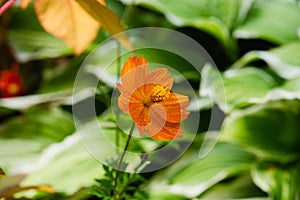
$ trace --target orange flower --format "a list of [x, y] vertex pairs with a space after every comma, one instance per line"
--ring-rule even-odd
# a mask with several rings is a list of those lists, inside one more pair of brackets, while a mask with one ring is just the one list
[[183, 131], [180, 122], [185, 119], [186, 119], [189, 113], [185, 108], [190, 104], [187, 96], [186, 96], [171, 92], [173, 81], [166, 68], [158, 68], [149, 74], [148, 71], [148, 64], [146, 59], [142, 55], [139, 59], [136, 55], [129, 58], [127, 62], [124, 65], [121, 72], [121, 78], [122, 84], [116, 83], [121, 93], [118, 100], [119, 108], [125, 113], [129, 114], [135, 123], [139, 130], [141, 135], [145, 132], [151, 137], [157, 140], [165, 140], [178, 138], [182, 136]]
[[2, 70], [4, 71], [0, 71], [0, 89], [1, 97], [12, 97], [21, 95], [24, 91], [24, 88], [22, 76], [17, 71], [11, 70]]

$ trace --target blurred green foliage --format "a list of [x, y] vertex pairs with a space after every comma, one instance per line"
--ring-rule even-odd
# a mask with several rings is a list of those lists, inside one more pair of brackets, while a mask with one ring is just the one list
[[[198, 95], [196, 101], [204, 104], [191, 109], [191, 114], [200, 113], [201, 117], [199, 130], [193, 143], [181, 158], [168, 167], [158, 171], [141, 175], [143, 190], [147, 191], [150, 200], [220, 199], [254, 199], [295, 200], [300, 198], [300, 151], [299, 147], [300, 133], [300, 6], [298, 1], [287, 0], [136, 0], [107, 0], [108, 7], [119, 16], [127, 29], [148, 26], [164, 27], [182, 32], [190, 36], [206, 49], [217, 65], [219, 71], [207, 64], [199, 77], [188, 62], [167, 52], [154, 53], [152, 49], [142, 50], [140, 53], [149, 55], [150, 59], [172, 67], [183, 74], [189, 81]], [[70, 49], [61, 41], [43, 30], [38, 22], [31, 6], [25, 11], [16, 6], [6, 12], [0, 20], [1, 37], [5, 37], [5, 44], [1, 41], [1, 70], [9, 68], [12, 58], [18, 61], [27, 87], [26, 95], [7, 99], [0, 99], [0, 165], [8, 178], [27, 174], [17, 183], [22, 186], [48, 184], [56, 189], [56, 195], [37, 192], [21, 193], [14, 198], [47, 199], [97, 199], [98, 193], [91, 193], [89, 188], [105, 178], [109, 169], [104, 167], [89, 154], [82, 144], [72, 119], [72, 90], [77, 71], [88, 53], [102, 41], [110, 36], [102, 29], [97, 37], [81, 56], [75, 57]], [[115, 138], [110, 135], [119, 131], [111, 114], [111, 106], [110, 97], [118, 72], [116, 67], [108, 76], [100, 78], [95, 105], [97, 109], [98, 121], [105, 124], [105, 130], [112, 142]], [[207, 131], [212, 106], [207, 90], [214, 94], [213, 102], [227, 115], [220, 131], [221, 137], [212, 151], [205, 158], [199, 158], [199, 150], [206, 135], [213, 134]], [[82, 130], [90, 145], [97, 147], [100, 154], [110, 152], [102, 145], [97, 129], [92, 126]], [[152, 150], [165, 145], [159, 142], [143, 140], [134, 142], [132, 150]], [[93, 66], [85, 70], [86, 76], [97, 79], [98, 70], [102, 70], [101, 58], [97, 58]], [[89, 101], [90, 95], [79, 88], [75, 88], [75, 105]], [[124, 145], [126, 137], [120, 134], [120, 146]], [[135, 184], [131, 191], [141, 187]], [[221, 81], [214, 78], [220, 73]], [[124, 178], [132, 176], [127, 174]]]

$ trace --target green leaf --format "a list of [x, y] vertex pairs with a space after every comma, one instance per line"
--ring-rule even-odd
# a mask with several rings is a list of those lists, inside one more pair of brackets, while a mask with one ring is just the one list
[[[209, 190], [202, 195], [201, 194], [199, 199], [237, 199], [248, 198], [252, 200], [254, 200], [253, 196], [254, 197], [262, 197], [266, 195], [256, 187], [253, 182], [250, 176], [251, 175], [247, 173], [247, 174], [236, 177], [234, 179], [225, 181], [218, 184], [209, 189]], [[255, 198], [256, 200], [261, 199], [267, 200], [267, 198]]]
[[0, 127], [0, 165], [9, 172], [17, 172], [30, 170], [30, 165], [37, 161], [40, 152], [49, 145], [55, 142], [58, 142], [74, 131], [74, 127], [72, 119], [70, 115], [58, 109], [44, 110], [35, 109], [29, 111], [23, 115], [11, 119]]
[[199, 94], [201, 98], [211, 99], [211, 101], [217, 103], [220, 108], [224, 111], [226, 110], [226, 97], [222, 74], [210, 64], [206, 64], [203, 68], [201, 74], [202, 75]]
[[22, 110], [27, 109], [40, 104], [47, 103], [55, 102], [60, 103], [67, 102], [71, 101], [72, 90], [65, 90], [63, 91], [59, 91], [42, 94], [38, 94], [8, 98], [4, 98], [0, 99], [0, 107], [9, 108], [9, 109], [18, 110]]
[[265, 97], [276, 85], [276, 81], [272, 77], [262, 70], [255, 68], [251, 67], [247, 67], [239, 69], [231, 69], [227, 71], [221, 76], [217, 70], [209, 66], [208, 66], [203, 69], [202, 76], [202, 81], [201, 85], [200, 96], [210, 96], [219, 106], [222, 110], [228, 113], [235, 107], [239, 105], [248, 104], [252, 102], [256, 102]]
[[298, 77], [297, 78], [286, 81], [280, 88], [284, 89], [284, 90], [293, 92], [293, 94], [299, 93], [300, 91], [300, 76]]
[[[152, 181], [151, 187], [151, 191], [161, 190], [175, 194], [182, 195], [189, 198], [195, 197], [202, 193], [215, 184], [224, 179], [248, 170], [249, 170], [254, 157], [249, 153], [240, 148], [227, 143], [218, 143], [212, 151], [207, 157], [200, 159], [194, 156], [193, 155], [182, 160], [181, 161], [181, 165], [174, 166], [162, 172], [157, 174], [155, 178]], [[167, 179], [168, 183], [160, 178], [163, 176]]]
[[162, 200], [184, 200], [188, 199], [184, 197], [179, 195], [176, 195], [162, 191], [159, 191], [151, 193], [149, 198], [147, 199], [152, 200], [159, 200], [157, 199]]
[[[243, 20], [244, 16], [251, 4], [251, 1], [247, 2], [239, 0], [229, 0], [225, 1], [219, 0], [202, 0], [198, 1], [192, 0], [181, 0], [177, 1], [161, 0], [139, 0], [134, 3], [136, 3], [154, 9], [164, 14], [167, 19], [172, 23], [177, 26], [191, 26], [197, 28], [206, 32], [216, 37], [227, 49], [230, 56], [234, 57], [236, 52], [236, 42], [231, 36], [231, 30], [239, 23]], [[134, 1], [128, 0], [122, 0], [122, 2], [127, 3], [131, 3]]]
[[[43, 152], [39, 157], [39, 161], [32, 166], [36, 170], [29, 174], [22, 183], [22, 186], [26, 186], [34, 184], [48, 184], [54, 187], [59, 192], [63, 192], [68, 194], [72, 194], [83, 187], [88, 187], [93, 185], [96, 178], [99, 179], [104, 175], [104, 171], [101, 165], [109, 163], [110, 160], [117, 157], [116, 148], [112, 143], [108, 137], [112, 137], [116, 132], [116, 127], [115, 123], [100, 120], [96, 121], [87, 122], [83, 125], [79, 127], [75, 133], [65, 138], [62, 142], [51, 145], [43, 151]], [[128, 168], [135, 169], [140, 162], [137, 162], [135, 157], [133, 160], [128, 152], [124, 160], [125, 162], [129, 162]]]
[[[75, 88], [74, 83], [76, 79], [77, 73], [79, 73], [80, 68], [82, 63], [85, 59], [87, 55], [82, 55], [69, 59], [67, 66], [57, 66], [53, 68], [45, 70], [43, 81], [38, 91], [36, 92], [39, 94], [49, 94], [58, 92], [65, 93], [65, 95], [61, 95], [59, 96], [64, 96], [71, 95], [70, 91], [74, 90], [73, 93], [74, 94], [77, 92], [75, 91], [83, 88]], [[82, 87], [89, 82], [88, 75], [86, 79], [87, 81], [85, 82], [81, 82], [84, 84], [80, 87]], [[51, 97], [49, 100], [51, 101]]]
[[234, 32], [234, 36], [238, 38], [250, 39], [251, 38], [258, 38], [270, 41], [275, 43], [282, 44], [289, 42], [298, 40], [297, 30], [300, 26], [300, 9], [297, 2], [277, 0], [255, 0], [248, 14], [245, 22], [238, 27]]
[[10, 26], [8, 30], [8, 37], [10, 44], [16, 52], [16, 55], [19, 61], [26, 62], [32, 60], [44, 59], [49, 58], [55, 58], [61, 56], [66, 56], [72, 54], [72, 50], [65, 45], [61, 40], [44, 31], [40, 25], [31, 6], [29, 6], [26, 10], [18, 9], [13, 13]]
[[276, 86], [276, 82], [272, 77], [262, 70], [256, 68], [249, 67], [241, 69], [234, 70], [236, 69], [229, 70], [224, 73], [223, 78], [226, 94], [226, 102], [229, 106], [237, 104], [246, 102], [254, 98], [263, 98], [272, 88]]
[[48, 184], [53, 186], [57, 192], [64, 192], [68, 194], [73, 194], [82, 187], [87, 187], [92, 185], [95, 178], [100, 177], [103, 172], [101, 168], [101, 164], [96, 160], [92, 157], [82, 144], [78, 135], [75, 134], [68, 137], [60, 143], [54, 144], [49, 146], [39, 157], [39, 162], [32, 167], [37, 169], [28, 175], [21, 185], [24, 186], [40, 184]]
[[234, 64], [234, 66], [239, 67], [244, 66], [254, 61], [261, 59], [265, 61], [273, 71], [274, 71], [281, 77], [287, 79], [292, 79], [298, 77], [300, 74], [300, 43], [298, 40], [297, 42], [291, 43], [272, 49], [269, 51], [250, 51], [250, 52], [246, 54]]
[[279, 101], [250, 107], [246, 109], [233, 112], [225, 121], [222, 130], [221, 140], [240, 145], [253, 152], [259, 157], [280, 162], [287, 162], [299, 157], [300, 149], [298, 143], [300, 139], [299, 131], [300, 125], [299, 126], [300, 114], [299, 110], [300, 106], [299, 101], [294, 101]]
[[61, 56], [66, 56], [72, 54], [72, 52], [69, 48], [65, 46], [63, 42], [51, 35], [47, 33], [40, 31], [21, 29], [9, 30], [8, 36], [11, 44], [13, 48], [17, 50], [16, 55], [19, 61], [26, 62], [32, 60], [44, 59], [55, 58]]
[[300, 162], [289, 165], [282, 166], [275, 163], [268, 162], [264, 161], [258, 161], [254, 166], [252, 170], [252, 176], [255, 183], [264, 191], [269, 193], [272, 199], [277, 200], [283, 199], [288, 200], [294, 200], [299, 198], [300, 184], [299, 180], [300, 178]]

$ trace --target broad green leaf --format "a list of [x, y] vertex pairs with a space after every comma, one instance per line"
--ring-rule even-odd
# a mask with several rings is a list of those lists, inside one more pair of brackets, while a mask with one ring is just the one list
[[218, 0], [199, 0], [201, 1], [189, 0], [172, 1], [166, 0], [140, 0], [136, 1], [126, 0], [121, 0], [125, 3], [133, 3], [140, 4], [147, 7], [152, 8], [164, 14], [167, 19], [172, 23], [177, 26], [190, 26], [198, 28], [214, 36], [222, 42], [227, 49], [230, 56], [234, 57], [236, 52], [236, 42], [231, 36], [231, 30], [244, 19], [245, 15], [251, 4], [251, 1], [231, 0], [226, 1]]
[[[200, 159], [194, 156], [195, 154], [185, 158], [182, 160], [181, 165], [174, 166], [158, 174], [154, 178], [150, 186], [151, 191], [162, 190], [175, 194], [179, 194], [189, 198], [195, 197], [202, 193], [215, 184], [224, 179], [248, 170], [249, 170], [252, 162], [254, 158], [254, 156], [240, 148], [227, 143], [218, 143], [212, 151], [207, 157]], [[163, 175], [165, 180], [160, 179]]]
[[246, 109], [236, 111], [231, 113], [225, 120], [222, 130], [221, 140], [233, 143], [242, 146], [256, 154], [258, 157], [281, 162], [287, 162], [292, 160], [299, 156], [300, 150], [298, 143], [300, 139], [299, 131], [300, 125], [299, 126], [300, 115], [299, 111], [300, 105], [299, 101], [293, 100], [295, 101], [279, 101], [250, 107]]
[[42, 59], [55, 58], [60, 56], [69, 55], [71, 54], [71, 50], [63, 44], [63, 42], [51, 35], [47, 33], [40, 31], [20, 29], [9, 30], [9, 38], [13, 47], [17, 50], [17, 56], [20, 61], [24, 62], [32, 60]]
[[223, 79], [226, 93], [226, 102], [229, 106], [249, 101], [253, 98], [263, 98], [270, 90], [276, 86], [275, 80], [269, 75], [262, 70], [255, 68], [248, 67], [246, 68], [234, 70], [236, 69], [226, 71], [223, 75]]
[[[72, 194], [83, 187], [88, 187], [93, 185], [96, 178], [99, 179], [104, 173], [102, 165], [117, 157], [116, 150], [116, 146], [112, 144], [116, 141], [110, 139], [113, 139], [116, 132], [116, 124], [114, 123], [101, 120], [88, 122], [78, 128], [75, 133], [67, 137], [61, 142], [53, 144], [47, 147], [39, 157], [39, 161], [30, 166], [35, 170], [27, 176], [21, 185], [26, 186], [34, 184], [48, 184], [54, 187], [59, 192], [63, 192], [69, 195]], [[139, 163], [135, 158], [131, 158], [128, 151], [124, 160], [129, 163], [128, 168], [135, 169]], [[121, 137], [120, 146], [124, 147], [126, 138]], [[136, 140], [131, 141], [130, 149], [135, 147]]]
[[255, 0], [248, 14], [245, 22], [238, 27], [234, 32], [234, 36], [238, 38], [250, 39], [251, 38], [258, 38], [270, 41], [275, 43], [282, 44], [289, 42], [298, 40], [297, 30], [300, 26], [300, 8], [297, 2], [277, 0]]
[[234, 66], [239, 67], [245, 66], [246, 65], [252, 62], [260, 59], [264, 60], [268, 64], [270, 68], [276, 72], [280, 77], [287, 79], [291, 79], [295, 78], [300, 75], [300, 43], [298, 40], [297, 42], [291, 43], [272, 49], [269, 51], [252, 51], [246, 54], [234, 64]]
[[206, 110], [211, 108], [212, 106], [212, 100], [207, 96], [203, 96], [205, 97], [197, 97], [190, 100], [190, 104], [188, 108], [187, 108], [189, 111], [193, 111]]
[[225, 112], [227, 108], [226, 107], [226, 94], [222, 75], [218, 70], [211, 65], [210, 64], [206, 64], [202, 70], [201, 75], [203, 76], [201, 77], [200, 92], [199, 90], [200, 97], [205, 98], [211, 99], [211, 101], [217, 103], [220, 108]]
[[72, 99], [72, 91], [70, 90], [64, 90], [66, 91], [61, 91], [48, 93], [44, 94], [39, 94], [23, 96], [10, 98], [1, 98], [0, 101], [0, 106], [3, 107], [12, 109], [17, 110], [23, 110], [43, 103], [56, 102], [61, 102], [59, 103], [66, 102], [70, 102]]
[[[46, 149], [44, 151], [40, 156], [40, 162], [36, 163], [36, 165], [31, 167], [38, 168], [28, 175], [25, 179], [21, 184], [22, 186], [26, 186], [34, 184], [48, 184], [54, 187], [56, 191], [60, 192], [64, 192], [68, 194], [72, 194], [81, 188], [90, 186], [94, 183], [94, 179], [98, 178], [102, 175], [103, 171], [100, 163], [92, 157], [82, 144], [80, 137], [76, 134], [75, 134], [68, 137], [60, 143], [53, 144]], [[104, 147], [99, 146], [100, 149]], [[95, 140], [95, 145], [97, 142]]]
[[29, 170], [28, 166], [37, 161], [38, 158], [41, 151], [52, 143], [58, 142], [74, 131], [74, 127], [72, 119], [70, 115], [58, 109], [46, 110], [41, 110], [38, 109], [29, 111], [22, 115], [11, 119], [1, 126], [0, 131], [0, 165], [9, 172], [18, 172], [22, 171], [26, 172]]
[[[40, 162], [36, 163], [33, 167], [38, 168], [34, 172], [28, 175], [21, 185], [24, 186], [35, 184], [51, 184], [57, 191], [72, 194], [83, 187], [88, 187], [93, 185], [96, 178], [100, 179], [104, 172], [100, 160], [104, 162], [115, 157], [116, 155], [115, 146], [112, 150], [112, 145], [106, 137], [115, 134], [116, 124], [103, 121], [99, 121], [101, 127], [96, 120], [95, 122], [88, 122], [77, 130], [74, 134], [67, 137], [62, 142], [51, 145], [40, 155]], [[101, 134], [102, 130], [105, 134]]]
[[[52, 34], [57, 37], [61, 38], [67, 45], [73, 49], [75, 54], [79, 54], [83, 52], [86, 48], [96, 37], [98, 32], [101, 25], [74, 0], [35, 0], [34, 6], [37, 16], [42, 26], [44, 27], [46, 31]], [[104, 8], [104, 0], [95, 0], [96, 4]]]
[[65, 56], [72, 54], [72, 50], [69, 48], [59, 39], [46, 32], [41, 26], [35, 15], [33, 8], [30, 6], [25, 10], [18, 8], [12, 13], [10, 23], [7, 31], [8, 35], [9, 42], [15, 51], [17, 59], [21, 62], [26, 62], [31, 60], [35, 60]]
[[[81, 55], [73, 58], [69, 60], [67, 65], [65, 66], [57, 66], [53, 68], [47, 70], [40, 85], [40, 86], [39, 90], [35, 93], [40, 94], [44, 94], [48, 95], [48, 94], [60, 92], [66, 95], [61, 95], [62, 97], [68, 95], [70, 95], [70, 91], [74, 90], [73, 93], [74, 94], [77, 92], [75, 91], [79, 91], [83, 88], [76, 88], [74, 87], [74, 83], [79, 72], [81, 65], [84, 60], [86, 56], [85, 55]], [[87, 86], [83, 84], [89, 84], [89, 82], [88, 76], [87, 75], [86, 82], [82, 82], [82, 87]]]
[[224, 112], [229, 112], [236, 106], [258, 101], [260, 99], [264, 98], [276, 85], [276, 81], [269, 75], [265, 72], [263, 70], [251, 67], [247, 67], [239, 69], [231, 69], [225, 72], [224, 72], [222, 76], [220, 74], [217, 70], [209, 66], [208, 66], [203, 69], [200, 96], [208, 96], [214, 100]]
[[186, 200], [188, 199], [184, 197], [179, 195], [175, 195], [170, 193], [165, 192], [161, 190], [159, 191], [155, 191], [149, 194], [149, 198], [147, 199], [152, 200], [159, 200], [157, 199], [162, 200]]
[[[250, 176], [251, 175], [247, 173], [247, 174], [235, 177], [234, 179], [227, 181], [219, 183], [211, 188], [200, 196], [199, 200], [202, 199], [242, 199], [247, 200], [243, 198], [245, 198], [253, 200], [267, 200], [267, 198], [262, 198], [266, 195], [255, 186]], [[261, 198], [252, 198], [254, 197], [263, 197]]]
[[252, 176], [254, 181], [261, 189], [270, 194], [270, 197], [275, 200], [277, 199], [294, 200], [299, 198], [300, 184], [299, 180], [300, 178], [300, 164], [299, 162], [286, 165], [287, 166], [277, 165], [279, 164], [263, 161], [258, 161], [254, 166], [252, 170]]
[[293, 92], [295, 94], [300, 92], [300, 76], [298, 77], [297, 78], [286, 81], [280, 88], [284, 89], [285, 90]]

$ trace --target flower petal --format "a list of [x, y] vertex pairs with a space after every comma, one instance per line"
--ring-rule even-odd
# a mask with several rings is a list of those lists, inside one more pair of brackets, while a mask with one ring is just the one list
[[170, 74], [167, 74], [167, 69], [165, 68], [157, 68], [148, 75], [147, 79], [147, 83], [152, 83], [162, 85], [167, 87], [171, 89], [173, 84], [173, 79]]
[[138, 127], [139, 126], [147, 126], [151, 121], [149, 113], [149, 107], [145, 107], [142, 103], [137, 102], [129, 102], [129, 113], [131, 117]]
[[161, 131], [164, 126], [166, 122], [167, 113], [166, 113], [164, 108], [159, 104], [154, 104], [150, 106], [149, 113], [151, 121], [150, 122], [146, 128], [145, 126], [145, 130], [150, 137], [154, 136], [155, 135], [159, 132]]
[[122, 76], [121, 79], [123, 88], [127, 88], [126, 89], [129, 93], [133, 93], [136, 89], [141, 87], [146, 84], [147, 70], [148, 67], [145, 65], [141, 65], [143, 66], [138, 66], [132, 69]]
[[121, 71], [121, 77], [125, 75], [126, 73], [139, 66], [146, 66], [145, 71], [146, 69], [146, 73], [148, 73], [148, 63], [146, 59], [142, 56], [140, 58], [136, 56], [132, 56], [134, 57], [130, 57], [127, 61], [128, 62], [125, 62]]
[[182, 133], [184, 132], [181, 126], [180, 127], [180, 123], [172, 123], [166, 122], [164, 127], [157, 133], [151, 136], [153, 138], [157, 140], [169, 140], [179, 138], [180, 138], [184, 135]]
[[168, 114], [163, 106], [159, 104], [153, 104], [150, 108], [149, 112], [151, 121], [150, 122], [144, 129], [139, 129], [140, 131], [144, 131], [140, 133], [146, 132], [150, 137], [151, 137], [157, 140], [167, 140], [181, 137], [183, 131], [180, 125], [180, 123], [171, 123], [167, 121], [167, 116]]
[[185, 108], [186, 107], [189, 105], [188, 97], [184, 95], [182, 95], [175, 93], [171, 93], [169, 97], [160, 104], [164, 107], [166, 114], [167, 112], [167, 117], [166, 121], [173, 123], [179, 123], [185, 119], [186, 119], [189, 113]]

